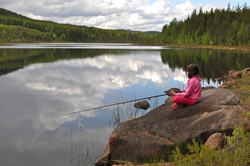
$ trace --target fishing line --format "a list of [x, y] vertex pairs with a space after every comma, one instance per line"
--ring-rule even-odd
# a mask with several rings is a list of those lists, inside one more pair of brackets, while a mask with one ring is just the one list
[[159, 97], [167, 95], [169, 95], [169, 93], [165, 93], [165, 94], [158, 95], [149, 97], [146, 97], [138, 99], [131, 100], [117, 103], [106, 105], [98, 107], [92, 108], [87, 109], [79, 111], [68, 113], [61, 115], [63, 116], [72, 114], [79, 113], [92, 110], [99, 109], [107, 107], [116, 105], [123, 104], [123, 105], [127, 103], [132, 102], [138, 101], [146, 99], [150, 100], [152, 98]]

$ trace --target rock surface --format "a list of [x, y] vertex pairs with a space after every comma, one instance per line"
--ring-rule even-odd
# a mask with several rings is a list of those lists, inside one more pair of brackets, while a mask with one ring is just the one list
[[235, 125], [241, 123], [239, 116], [243, 111], [242, 107], [240, 106], [241, 100], [231, 91], [227, 89], [217, 88], [211, 88], [202, 92], [201, 102], [191, 106], [186, 106], [176, 110], [171, 109], [171, 105], [174, 102], [168, 102], [160, 106], [141, 117], [119, 124], [111, 135], [106, 149], [102, 157], [96, 160], [96, 165], [104, 165], [113, 164], [120, 160], [129, 161], [137, 160], [137, 162], [145, 161], [150, 156], [154, 156], [158, 153], [164, 153], [167, 160], [172, 151], [173, 145], [179, 141], [194, 138], [200, 136], [204, 144], [208, 137], [217, 132], [227, 134], [231, 134], [232, 130], [234, 129]]

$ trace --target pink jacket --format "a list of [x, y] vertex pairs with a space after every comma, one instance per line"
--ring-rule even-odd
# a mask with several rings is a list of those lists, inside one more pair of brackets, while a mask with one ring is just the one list
[[176, 93], [175, 96], [181, 96], [186, 98], [190, 98], [195, 101], [198, 102], [200, 100], [201, 96], [201, 85], [200, 80], [201, 82], [200, 76], [195, 76], [191, 78], [190, 78], [187, 83], [187, 87], [185, 91], [186, 92], [180, 93]]

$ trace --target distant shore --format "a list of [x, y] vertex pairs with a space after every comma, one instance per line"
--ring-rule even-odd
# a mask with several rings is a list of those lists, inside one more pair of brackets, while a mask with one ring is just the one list
[[[177, 45], [169, 44], [156, 44], [152, 46], [167, 46], [177, 48], [182, 48], [199, 49], [204, 49], [219, 50], [228, 51], [243, 52], [250, 53], [250, 46], [227, 46], [211, 45], [179, 45], [175, 44]], [[140, 44], [134, 44], [137, 45], [142, 45]], [[146, 45], [149, 46], [151, 45]]]
[[[243, 52], [250, 53], [250, 46], [226, 46], [210, 45], [175, 45], [161, 44], [157, 45], [158, 44], [154, 45], [151, 46], [168, 46], [176, 48], [182, 48], [199, 49], [203, 49], [220, 50], [226, 51]], [[7, 46], [10, 44], [6, 43], [0, 43], [0, 46]], [[144, 46], [141, 44], [133, 44], [136, 45], [140, 45]], [[146, 46], [150, 46], [152, 45], [148, 45]], [[43, 43], [45, 42], [40, 42]], [[51, 43], [53, 43], [52, 41]]]
[[10, 44], [4, 43], [0, 43], [0, 46], [8, 46]]
[[226, 46], [210, 45], [165, 45], [168, 46], [179, 48], [185, 48], [200, 49], [204, 49], [219, 50], [230, 51], [241, 52], [245, 52], [250, 53], [250, 46]]

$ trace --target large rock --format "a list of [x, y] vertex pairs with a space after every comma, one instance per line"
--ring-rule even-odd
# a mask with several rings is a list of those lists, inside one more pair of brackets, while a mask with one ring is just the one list
[[96, 165], [106, 165], [109, 163], [114, 163], [119, 160], [132, 161], [137, 160], [137, 162], [146, 161], [150, 156], [154, 156], [158, 153], [163, 153], [167, 159], [171, 153], [173, 145], [179, 141], [194, 138], [200, 136], [204, 144], [210, 135], [217, 132], [228, 134], [230, 135], [236, 124], [240, 124], [241, 120], [239, 117], [243, 110], [241, 106], [239, 105], [241, 101], [233, 92], [227, 89], [214, 88], [203, 91], [202, 94], [201, 101], [194, 105], [185, 107], [175, 110], [171, 109], [171, 105], [174, 102], [168, 102], [158, 107], [142, 117], [125, 122], [118, 125], [111, 135], [106, 149], [102, 157], [96, 161]]

